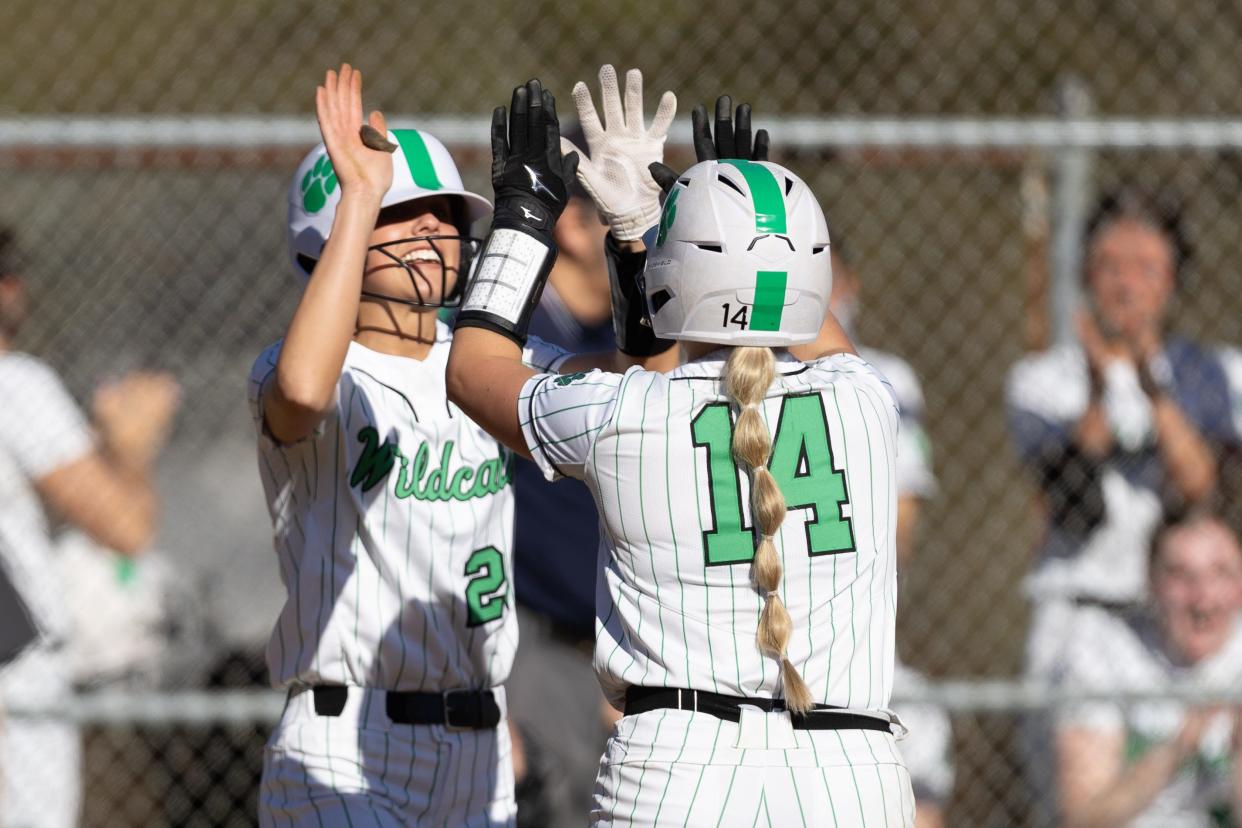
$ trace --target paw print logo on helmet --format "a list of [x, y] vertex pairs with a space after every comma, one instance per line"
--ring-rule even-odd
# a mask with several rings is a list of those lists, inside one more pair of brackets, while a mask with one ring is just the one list
[[327, 204], [329, 196], [337, 189], [337, 179], [330, 158], [324, 153], [311, 169], [307, 170], [301, 180], [302, 206], [307, 213], [313, 214], [318, 212]]

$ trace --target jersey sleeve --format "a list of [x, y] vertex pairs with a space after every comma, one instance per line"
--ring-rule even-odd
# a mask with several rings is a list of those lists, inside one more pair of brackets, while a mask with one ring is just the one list
[[586, 462], [598, 434], [610, 421], [615, 409], [620, 386], [625, 376], [594, 370], [567, 375], [543, 374], [534, 376], [524, 385], [518, 400], [518, 415], [527, 445], [535, 462], [549, 481], [564, 477], [582, 478]]
[[553, 373], [558, 373], [564, 362], [573, 355], [564, 349], [531, 335], [522, 351], [522, 362], [528, 367], [540, 372]]
[[13, 356], [8, 359], [0, 370], [0, 398], [5, 402], [0, 408], [0, 440], [27, 478], [36, 480], [83, 457], [94, 448], [94, 436], [82, 413], [54, 371], [44, 363], [31, 357]]
[[[267, 429], [265, 421], [264, 404], [265, 395], [270, 389], [282, 343], [277, 342], [266, 349], [257, 357], [252, 367], [248, 381], [247, 396], [250, 413], [261, 447], [266, 448], [289, 448], [290, 446], [280, 444]], [[328, 423], [337, 415], [338, 406], [334, 404], [324, 418], [310, 435], [292, 445], [306, 445], [324, 434]], [[339, 382], [335, 393], [339, 396]]]

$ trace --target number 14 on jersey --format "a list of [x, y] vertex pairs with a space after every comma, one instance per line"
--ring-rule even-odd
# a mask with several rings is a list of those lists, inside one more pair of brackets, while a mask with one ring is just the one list
[[[790, 510], [810, 509], [810, 517], [804, 523], [808, 553], [814, 556], [854, 551], [855, 543], [851, 521], [843, 512], [849, 501], [844, 471], [836, 466], [828, 433], [826, 415], [820, 394], [808, 394], [783, 398], [768, 468], [784, 495]], [[694, 446], [707, 450], [708, 492], [712, 516], [712, 528], [702, 533], [707, 566], [749, 563], [755, 555], [754, 529], [744, 524], [740, 469], [734, 460], [731, 449], [734, 426], [728, 403], [707, 404], [691, 423]]]

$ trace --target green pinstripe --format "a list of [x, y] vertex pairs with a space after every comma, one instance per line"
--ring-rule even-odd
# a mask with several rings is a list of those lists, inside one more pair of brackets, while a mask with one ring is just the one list
[[717, 718], [716, 723], [717, 729], [712, 741], [712, 751], [707, 763], [700, 767], [700, 774], [694, 790], [691, 795], [690, 799], [686, 812], [686, 819], [683, 824], [683, 828], [689, 825], [689, 822], [694, 810], [694, 806], [697, 801], [697, 795], [707, 768], [712, 766], [720, 736], [720, 731], [724, 721]]
[[[623, 407], [623, 400], [631, 380], [636, 374], [629, 371], [618, 388], [617, 402], [607, 425], [611, 425], [618, 417]], [[622, 533], [624, 535], [624, 515], [621, 500], [621, 486], [617, 485], [618, 499], [618, 518]], [[606, 667], [610, 668], [611, 661], [621, 644], [620, 637], [606, 660]], [[619, 481], [619, 440], [617, 451], [614, 455], [614, 472], [617, 476]], [[625, 681], [624, 670], [621, 679]], [[612, 613], [610, 608], [610, 618]]]
[[[885, 456], [887, 457], [890, 452], [890, 448], [887, 437], [886, 431], [883, 427], [883, 420], [873, 401], [870, 396], [859, 391], [857, 395], [859, 400], [859, 407], [860, 417], [862, 413], [861, 399], [865, 397], [871, 407], [873, 414], [881, 426], [880, 430]], [[891, 525], [894, 518], [889, 508], [890, 504], [887, 498], [885, 498], [885, 515], [886, 525]], [[868, 593], [873, 594], [875, 578], [875, 566], [873, 563], [872, 570], [871, 586]], [[872, 459], [871, 450], [871, 440], [869, 428], [867, 430], [869, 454], [869, 459]], [[885, 571], [887, 579], [888, 566], [891, 559], [885, 554], [884, 560], [886, 564]], [[888, 613], [888, 591], [885, 589], [885, 612]], [[876, 705], [875, 696], [871, 694], [870, 701], [872, 706]], [[892, 450], [892, 454], [895, 458], [895, 450]], [[881, 688], [883, 685], [883, 676], [881, 679]], [[873, 496], [873, 510], [874, 508], [874, 494]], [[881, 537], [877, 533], [876, 538]], [[869, 669], [873, 669], [869, 663]], [[864, 417], [864, 427], [866, 422]]]
[[[849, 441], [842, 413], [835, 384], [830, 386], [833, 394], [833, 403], [836, 411], [842, 437], [842, 446], [844, 457], [845, 469], [851, 469], [852, 467], [848, 452]], [[856, 552], [854, 556], [855, 568], [855, 581], [849, 586], [850, 606], [850, 629], [852, 646], [850, 660], [852, 661], [857, 649], [857, 641], [855, 623], [855, 611], [854, 586], [857, 581], [859, 556]], [[852, 707], [853, 681], [851, 675], [847, 675], [847, 694], [845, 706]], [[837, 565], [834, 560], [834, 595], [835, 593], [835, 578]], [[831, 679], [831, 671], [828, 675], [829, 687]]]
[[[851, 778], [853, 782], [859, 809], [860, 817], [864, 812], [860, 790], [857, 777], [854, 766], [852, 764], [847, 766], [849, 767]], [[843, 738], [840, 731], [830, 731], [836, 735], [842, 750], [842, 754], [847, 754], [845, 747]]]
[[[877, 514], [877, 499], [875, 486], [874, 463], [870, 430], [868, 425], [859, 400], [857, 391], [855, 391], [855, 400], [863, 427], [867, 445], [868, 462], [867, 477], [871, 486], [871, 503], [873, 540], [882, 536], [876, 527], [875, 521]], [[868, 667], [868, 706], [874, 706], [873, 686], [874, 678], [874, 647], [867, 647]], [[871, 578], [867, 592], [868, 600], [868, 612], [869, 618], [875, 613], [871, 597], [873, 593], [876, 564], [873, 560], [870, 566]], [[855, 554], [856, 573], [861, 554]]]
[[771, 826], [771, 819], [766, 806], [766, 800], [765, 796], [766, 792], [765, 788], [761, 786], [759, 799], [754, 819], [752, 820], [752, 824], [757, 826], [759, 823], [759, 815], [761, 811], [764, 813], [768, 827]]
[[[880, 771], [880, 766], [877, 764], [872, 766], [875, 769], [880, 790], [881, 795], [880, 800], [884, 818], [884, 825], [887, 827], [889, 823], [888, 816], [888, 805], [887, 798], [883, 796], [884, 789], [884, 785]], [[874, 751], [872, 750], [873, 759], [874, 757]]]
[[[421, 824], [432, 804], [432, 799], [431, 792], [436, 791], [436, 780], [438, 779], [442, 762], [442, 750], [443, 744], [437, 740], [435, 745], [436, 753], [436, 761], [431, 782], [427, 789], [428, 795], [426, 805], [416, 819], [416, 824]], [[407, 790], [411, 787], [410, 783], [413, 779], [415, 763], [417, 754], [412, 750], [410, 775], [407, 782]]]
[[834, 826], [840, 826], [841, 824], [836, 812], [831, 790], [831, 785], [825, 768], [821, 768], [821, 773], [824, 780], [824, 784], [825, 794], [828, 800], [829, 807], [832, 814]]
[[672, 780], [672, 769], [678, 765], [685, 750], [693, 720], [693, 717], [687, 719], [683, 735], [683, 740], [677, 756], [672, 761], [658, 805], [656, 813], [652, 823], [656, 825], [660, 824], [660, 816], [665, 799], [667, 794], [669, 785]]
[[[798, 790], [797, 780], [792, 768], [787, 765], [787, 770], [789, 771], [793, 790], [795, 795], [795, 799], [798, 809], [800, 818], [803, 828], [807, 828], [807, 824], [805, 811]], [[785, 760], [788, 762], [788, 758]]]
[[725, 813], [727, 812], [727, 804], [732, 792], [734, 781], [740, 764], [734, 766], [733, 771], [728, 786], [717, 823], [718, 828], [723, 821]]
[[[672, 542], [675, 562], [680, 562], [680, 551], [674, 524], [671, 496], [672, 487], [669, 451], [671, 445], [669, 424], [671, 419], [672, 397], [672, 388], [666, 388], [666, 409], [664, 433], [665, 437], [665, 487], [668, 521], [669, 519], [669, 536]], [[675, 572], [678, 583], [681, 602], [681, 610], [682, 642], [687, 641], [686, 622], [686, 592], [680, 564], [675, 565]], [[684, 647], [686, 658], [686, 676], [691, 675], [689, 647]], [[710, 630], [707, 637], [710, 645]]]
[[[642, 525], [645, 543], [648, 550], [653, 583], [655, 591], [656, 610], [660, 628], [660, 663], [664, 665], [664, 653], [665, 631], [663, 621], [663, 606], [660, 600], [659, 580], [656, 575], [655, 558], [655, 551], [650, 541], [645, 512], [646, 498], [639, 497], [638, 501], [640, 510], [640, 521]], [[644, 479], [643, 464], [645, 453], [643, 448], [645, 440], [646, 430], [645, 426], [649, 395], [659, 376], [653, 373], [647, 389], [644, 394], [639, 429], [639, 466], [638, 473], [640, 490]], [[636, 633], [641, 640], [641, 626], [643, 617], [640, 612]], [[645, 681], [652, 662], [648, 658], [642, 681]]]
[[[697, 457], [693, 464], [695, 480], [696, 517], [698, 521], [700, 533], [699, 538], [703, 537], [704, 529], [702, 519], [702, 510], [699, 495], [702, 489], [698, 472]], [[715, 663], [712, 646], [712, 629], [711, 625], [705, 625], [709, 659], [709, 663]], [[705, 616], [710, 618], [710, 601], [711, 589], [708, 587], [703, 590], [705, 606]], [[714, 692], [719, 692], [719, 684], [713, 669], [711, 679]], [[690, 390], [691, 401], [690, 410], [695, 411], [697, 407], [694, 390]], [[687, 676], [691, 675], [689, 653], [687, 648]], [[693, 432], [691, 428], [690, 435], [693, 441]], [[683, 590], [683, 609], [684, 607], [684, 594]], [[701, 553], [706, 554], [705, 548]]]
[[[439, 633], [437, 614], [433, 611], [424, 613], [423, 633], [421, 648], [423, 653], [427, 654], [427, 645], [428, 629], [431, 624], [427, 623], [427, 615]], [[435, 517], [438, 510], [430, 509], [428, 524], [428, 548], [435, 548]], [[435, 594], [433, 587], [436, 556], [431, 555], [428, 569], [427, 592], [429, 597]], [[418, 689], [427, 691], [426, 682], [431, 660], [425, 655], [423, 661], [423, 672], [418, 684]], [[434, 444], [440, 445], [440, 430], [436, 426]], [[437, 746], [437, 762], [439, 762], [439, 752]], [[405, 646], [404, 639], [402, 644], [403, 650]], [[439, 688], [429, 688], [434, 690]]]
[[522, 420], [519, 425], [523, 427], [530, 425], [537, 421], [545, 420], [568, 411], [584, 408], [612, 404], [612, 399], [601, 400], [577, 404], [558, 409], [554, 411], [541, 412], [527, 420]]
[[[332, 757], [333, 753], [330, 742], [332, 719], [324, 717], [325, 733], [325, 758], [331, 782], [330, 787], [334, 790], [338, 789], [335, 779], [335, 773], [332, 767]], [[347, 800], [342, 794], [338, 793], [338, 797], [341, 803], [342, 810], [349, 828], [353, 828], [353, 825]]]
[[[638, 802], [641, 798], [642, 785], [642, 781], [652, 754], [650, 752], [647, 758], [643, 760], [637, 783], [637, 789], [634, 793], [633, 798], [633, 803], [629, 819], [629, 823], [633, 825], [634, 817]], [[653, 747], [659, 742], [660, 730], [669, 710], [666, 708], [661, 711], [660, 719], [653, 725], [655, 730], [650, 740]]]

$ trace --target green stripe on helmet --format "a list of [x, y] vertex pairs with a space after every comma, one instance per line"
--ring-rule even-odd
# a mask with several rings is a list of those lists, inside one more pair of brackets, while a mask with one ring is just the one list
[[415, 185], [426, 190], [438, 190], [443, 186], [439, 179], [424, 140], [417, 129], [397, 129], [393, 131], [402, 150]]
[[749, 187], [756, 216], [756, 233], [787, 233], [787, 227], [785, 203], [782, 187], [770, 170], [758, 163], [740, 159], [727, 159], [720, 162], [734, 167], [742, 173]]
[[786, 294], [787, 273], [783, 271], [761, 271], [757, 271], [753, 310], [750, 323], [751, 330], [768, 331], [779, 331]]

